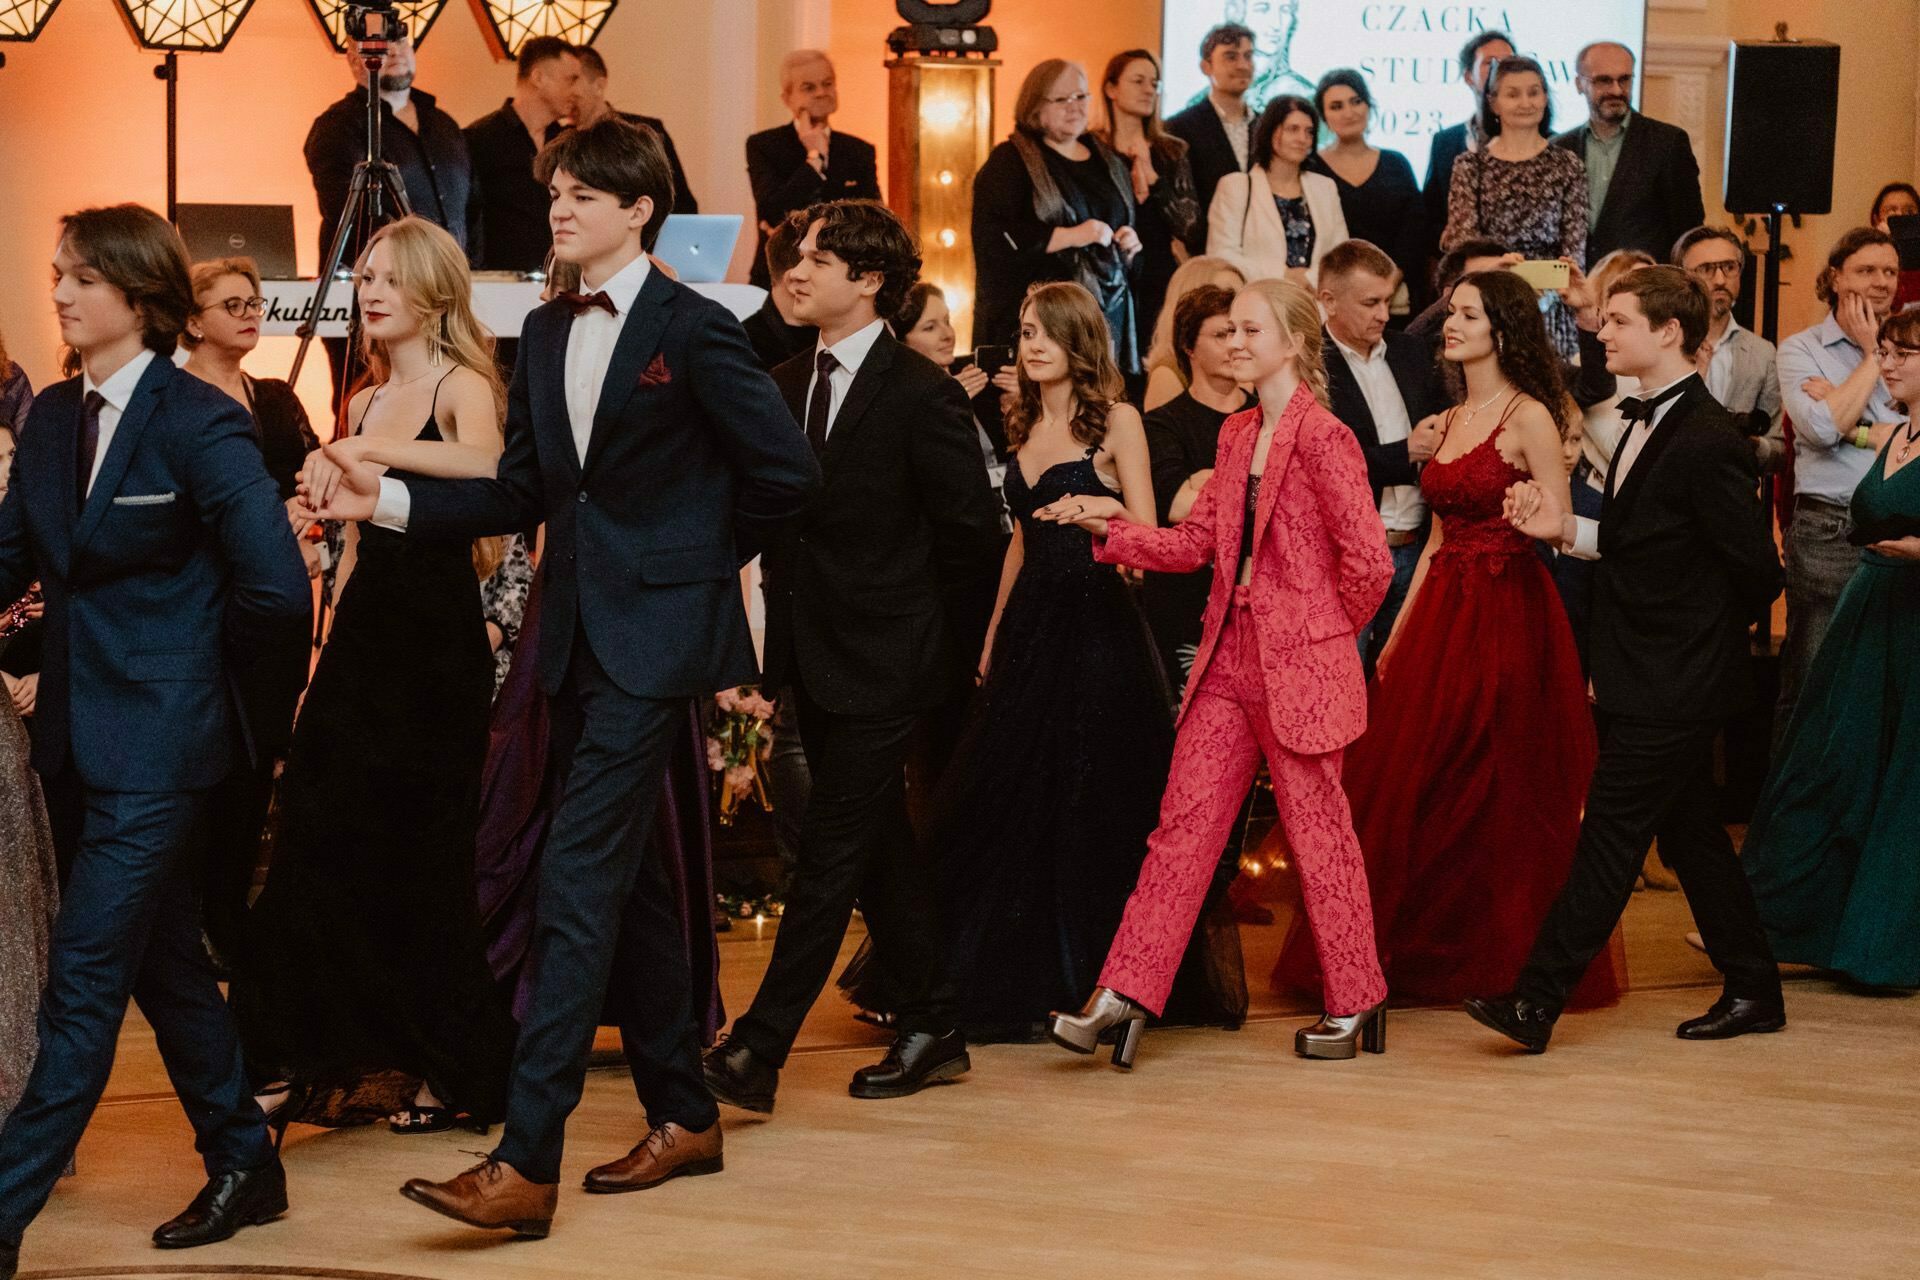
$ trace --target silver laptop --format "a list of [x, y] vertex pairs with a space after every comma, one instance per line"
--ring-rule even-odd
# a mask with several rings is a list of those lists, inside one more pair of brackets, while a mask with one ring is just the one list
[[674, 214], [666, 219], [653, 250], [655, 256], [672, 267], [682, 283], [715, 283], [724, 281], [743, 222], [743, 214]]
[[293, 214], [291, 205], [197, 204], [178, 204], [176, 225], [193, 262], [245, 255], [253, 260], [264, 280], [297, 279]]

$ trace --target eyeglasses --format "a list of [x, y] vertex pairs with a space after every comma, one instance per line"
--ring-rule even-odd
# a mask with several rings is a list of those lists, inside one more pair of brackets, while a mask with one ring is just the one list
[[1737, 260], [1719, 260], [1699, 263], [1692, 269], [1691, 274], [1704, 277], [1720, 276], [1735, 277], [1741, 275], [1742, 263]]
[[1091, 95], [1086, 91], [1081, 91], [1074, 94], [1060, 97], [1050, 97], [1042, 99], [1042, 103], [1047, 106], [1078, 105], [1087, 103]]
[[1875, 354], [1880, 364], [1895, 367], [1903, 365], [1909, 360], [1920, 356], [1920, 348], [1895, 345], [1886, 345], [1878, 348]]
[[216, 304], [210, 304], [198, 309], [203, 312], [217, 305], [233, 318], [244, 318], [250, 315], [263, 315], [268, 300], [258, 296], [244, 298], [236, 297], [225, 299]]
[[1630, 90], [1635, 77], [1631, 73], [1617, 77], [1609, 76], [1584, 77], [1588, 84], [1597, 89], [1618, 89], [1622, 91]]

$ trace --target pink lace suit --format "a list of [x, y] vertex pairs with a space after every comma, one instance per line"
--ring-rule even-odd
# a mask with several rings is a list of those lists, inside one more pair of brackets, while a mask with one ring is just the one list
[[1171, 772], [1145, 862], [1099, 981], [1158, 1015], [1164, 1004], [1214, 868], [1262, 755], [1268, 760], [1282, 826], [1300, 871], [1303, 894], [1325, 981], [1325, 1008], [1334, 1015], [1363, 1011], [1385, 998], [1364, 863], [1341, 780], [1342, 750], [1365, 730], [1367, 702], [1355, 635], [1380, 606], [1393, 568], [1355, 437], [1302, 386], [1277, 421], [1256, 500], [1252, 581], [1237, 586], [1253, 450], [1262, 425], [1259, 408], [1229, 418], [1220, 434], [1215, 472], [1183, 524], [1153, 529], [1115, 519], [1094, 552], [1099, 560], [1162, 572], [1192, 572], [1212, 562], [1214, 573], [1201, 639], [1180, 716]]

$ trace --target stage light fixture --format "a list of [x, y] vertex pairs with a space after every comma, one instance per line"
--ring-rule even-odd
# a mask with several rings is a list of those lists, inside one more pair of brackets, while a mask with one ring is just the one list
[[[448, 0], [395, 0], [390, 6], [403, 23], [415, 51], [419, 50]], [[307, 0], [308, 6], [335, 52], [345, 52], [349, 39], [346, 29], [346, 16], [351, 8], [359, 7], [340, 0]]]
[[40, 34], [60, 0], [0, 0], [0, 41], [31, 42]]
[[218, 52], [224, 50], [242, 20], [252, 5], [253, 0], [119, 0], [119, 6], [137, 42], [144, 48], [165, 52]]
[[500, 57], [516, 57], [525, 41], [538, 36], [556, 36], [576, 45], [592, 45], [619, 0], [473, 0], [490, 43]]

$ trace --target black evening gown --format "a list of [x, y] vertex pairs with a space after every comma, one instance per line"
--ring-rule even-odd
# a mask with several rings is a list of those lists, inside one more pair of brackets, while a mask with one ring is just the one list
[[[1005, 498], [1023, 528], [1024, 560], [1003, 612], [986, 681], [969, 724], [933, 799], [927, 841], [964, 1029], [973, 1040], [1037, 1038], [1050, 1011], [1079, 1007], [1094, 987], [1140, 869], [1170, 768], [1173, 729], [1163, 668], [1133, 594], [1114, 568], [1095, 563], [1086, 531], [1034, 520], [1035, 510], [1076, 493], [1111, 497], [1089, 456], [1047, 468], [1030, 488], [1015, 458], [1007, 471]], [[1196, 1021], [1239, 1021], [1246, 1001], [1237, 934], [1201, 928], [1189, 950], [1172, 1015]], [[857, 960], [842, 984], [853, 1001], [871, 1010], [889, 1007], [882, 965]]]
[[[255, 1083], [286, 1077], [312, 1090], [296, 1119], [313, 1124], [360, 1124], [409, 1104], [421, 1079], [446, 1103], [488, 1122], [502, 1117], [516, 1028], [487, 963], [475, 898], [474, 858], [479, 788], [487, 750], [493, 667], [469, 542], [408, 536], [363, 523], [357, 558], [298, 718], [280, 790], [271, 874], [251, 913], [252, 959], [234, 983], [233, 1001]], [[431, 420], [419, 438], [440, 439]]]

